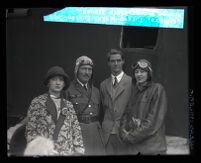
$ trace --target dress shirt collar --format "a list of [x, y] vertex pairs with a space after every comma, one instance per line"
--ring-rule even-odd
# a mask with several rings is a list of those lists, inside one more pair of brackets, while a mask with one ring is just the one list
[[115, 77], [116, 77], [118, 82], [118, 84], [121, 80], [124, 74], [123, 70], [119, 75], [115, 76], [112, 74], [111, 73], [112, 78], [112, 82], [114, 85]]

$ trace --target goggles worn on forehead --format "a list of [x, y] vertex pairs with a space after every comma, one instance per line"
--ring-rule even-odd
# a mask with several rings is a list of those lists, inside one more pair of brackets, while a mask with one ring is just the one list
[[135, 68], [139, 67], [143, 69], [147, 69], [148, 68], [151, 72], [152, 70], [150, 66], [149, 66], [147, 62], [143, 61], [138, 61], [136, 65], [134, 65], [136, 66], [132, 65], [132, 69], [137, 69]]
[[139, 61], [136, 63], [142, 68], [147, 68], [148, 66], [147, 62]]
[[76, 62], [76, 67], [78, 65], [82, 65], [80, 64], [85, 65], [89, 65], [93, 66], [93, 62], [89, 60], [84, 60], [83, 58], [83, 60]]

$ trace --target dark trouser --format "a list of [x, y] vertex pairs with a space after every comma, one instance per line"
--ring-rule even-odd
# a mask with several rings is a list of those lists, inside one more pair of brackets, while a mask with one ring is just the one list
[[109, 139], [106, 145], [106, 154], [109, 155], [127, 155], [128, 153], [126, 146], [126, 144], [125, 144], [121, 141], [117, 135], [118, 134], [110, 134]]

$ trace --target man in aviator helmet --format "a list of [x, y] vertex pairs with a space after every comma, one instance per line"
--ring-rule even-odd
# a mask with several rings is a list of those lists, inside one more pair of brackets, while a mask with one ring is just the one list
[[99, 90], [95, 87], [93, 85], [92, 81], [93, 71], [93, 67], [94, 65], [92, 59], [87, 56], [81, 56], [76, 60], [74, 72], [75, 73], [75, 77], [73, 81], [71, 83], [69, 88], [66, 92], [67, 99], [73, 103], [81, 128], [82, 132], [85, 149], [85, 154], [88, 155], [103, 155], [104, 153], [104, 148], [102, 140], [102, 131], [100, 125], [99, 119], [100, 119], [99, 115], [100, 111], [100, 97]]

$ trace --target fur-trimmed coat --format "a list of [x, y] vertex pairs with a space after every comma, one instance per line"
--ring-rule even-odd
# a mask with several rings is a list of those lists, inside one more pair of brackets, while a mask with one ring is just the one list
[[61, 112], [59, 117], [57, 121], [57, 115], [56, 108], [54, 103], [50, 97], [48, 93], [41, 95], [33, 99], [27, 113], [28, 122], [27, 122], [25, 135], [27, 140], [27, 143], [29, 143], [34, 139], [39, 136], [41, 136], [45, 137], [54, 141], [54, 147], [58, 154], [59, 155], [67, 155], [80, 154], [84, 154], [84, 148], [81, 130], [76, 114], [73, 107], [72, 103], [64, 99], [61, 99]]

